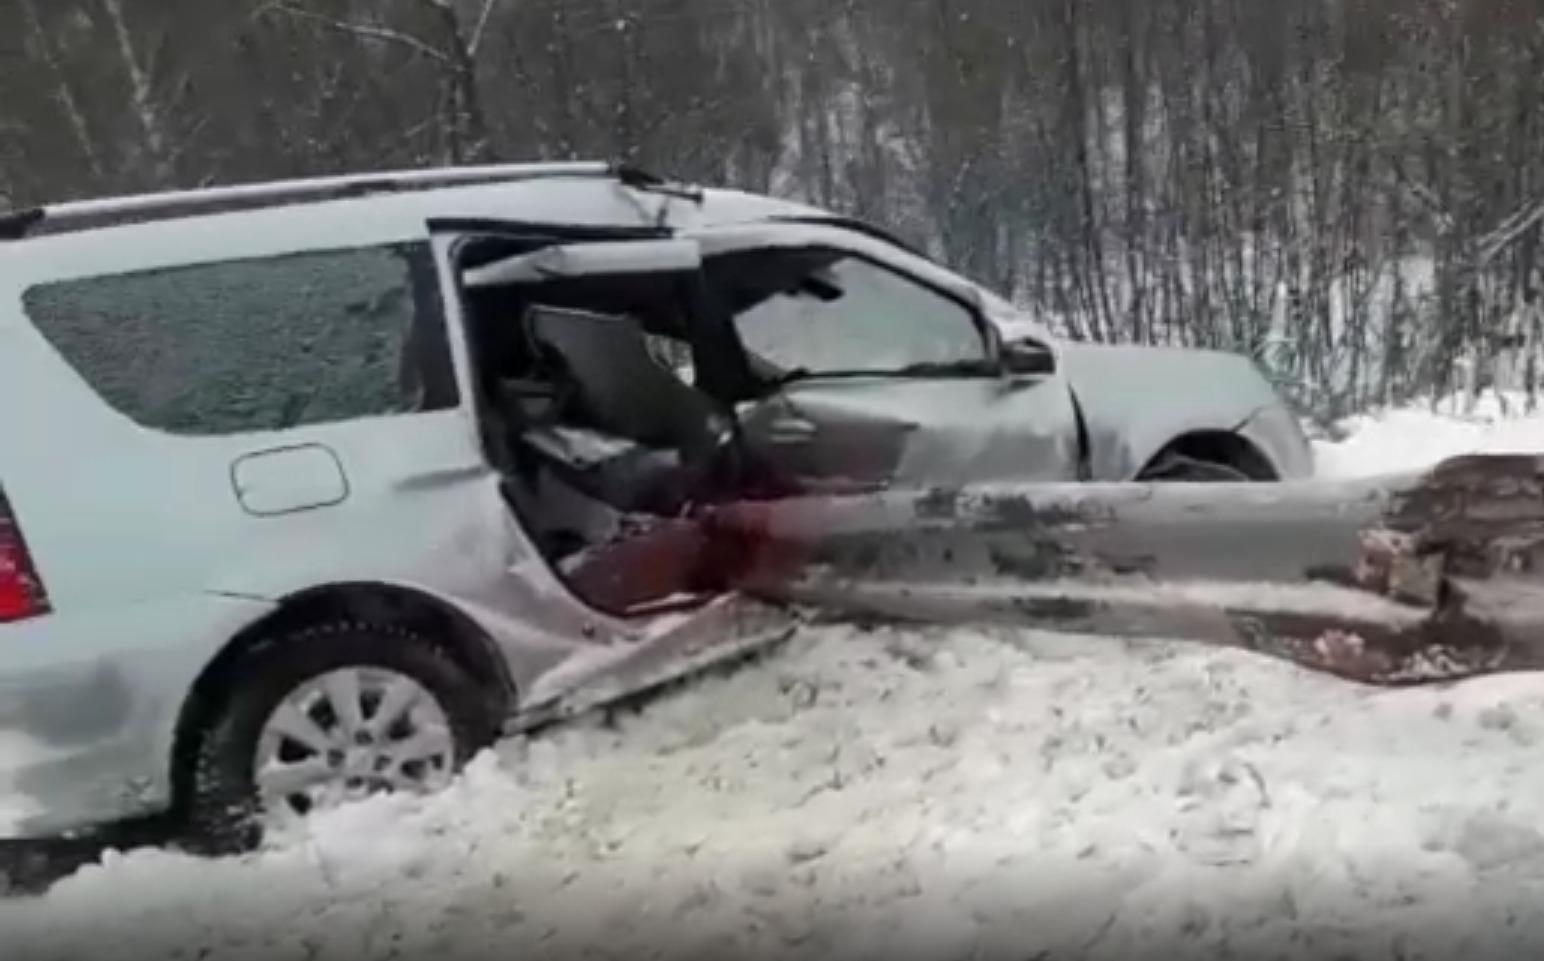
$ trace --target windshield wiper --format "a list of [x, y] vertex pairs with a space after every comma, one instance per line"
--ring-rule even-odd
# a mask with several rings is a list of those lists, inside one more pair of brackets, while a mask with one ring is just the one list
[[807, 368], [800, 367], [781, 372], [771, 379], [771, 384], [776, 387], [782, 387], [794, 382], [812, 377], [817, 375]]
[[946, 362], [929, 362], [910, 365], [893, 372], [893, 376], [926, 378], [931, 377], [951, 377], [996, 376], [1000, 371], [999, 366], [988, 360], [978, 359]]

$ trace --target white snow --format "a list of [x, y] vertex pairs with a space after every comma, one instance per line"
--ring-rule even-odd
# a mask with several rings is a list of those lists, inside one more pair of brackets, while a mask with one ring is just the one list
[[46, 761], [50, 753], [32, 739], [13, 731], [0, 730], [0, 839], [14, 834], [26, 820], [37, 815], [36, 804], [15, 788], [16, 773], [25, 766]]
[[1349, 436], [1339, 443], [1321, 441], [1315, 444], [1317, 474], [1328, 477], [1354, 477], [1424, 469], [1451, 455], [1466, 453], [1544, 453], [1544, 397], [1539, 409], [1531, 410], [1525, 394], [1488, 392], [1473, 401], [1449, 398], [1352, 418], [1344, 426]]
[[[1511, 958], [1544, 944], [1544, 677], [1514, 676], [1410, 690], [1372, 690], [1250, 654], [1182, 643], [1059, 637], [1030, 631], [810, 628], [765, 662], [695, 684], [608, 728], [593, 723], [506, 745], [479, 760], [450, 792], [429, 799], [383, 798], [314, 819], [306, 834], [245, 858], [208, 862], [154, 849], [109, 856], [36, 899], [0, 903], [0, 953], [9, 961], [97, 957], [298, 958], [654, 956], [732, 957], [1057, 958], [1194, 957]], [[1397, 412], [1363, 421], [1350, 441], [1320, 449], [1339, 476], [1418, 466], [1473, 448], [1544, 445], [1544, 418], [1460, 424], [1426, 413]]]

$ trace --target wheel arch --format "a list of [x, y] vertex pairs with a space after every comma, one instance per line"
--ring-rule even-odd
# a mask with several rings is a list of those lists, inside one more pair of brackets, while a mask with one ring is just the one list
[[175, 809], [183, 810], [188, 796], [190, 767], [200, 734], [224, 702], [235, 680], [234, 670], [243, 658], [299, 628], [328, 621], [347, 620], [408, 626], [437, 643], [453, 661], [475, 681], [486, 698], [484, 706], [496, 723], [510, 715], [518, 697], [516, 686], [491, 637], [475, 621], [450, 603], [418, 589], [378, 582], [348, 582], [311, 587], [282, 599], [276, 607], [235, 634], [201, 671], [180, 708], [173, 735], [171, 763], [172, 800]]
[[1136, 476], [1143, 478], [1168, 455], [1175, 454], [1195, 459], [1234, 467], [1254, 481], [1273, 482], [1281, 479], [1279, 472], [1264, 451], [1249, 439], [1234, 431], [1205, 429], [1188, 431], [1168, 441], [1144, 463]]

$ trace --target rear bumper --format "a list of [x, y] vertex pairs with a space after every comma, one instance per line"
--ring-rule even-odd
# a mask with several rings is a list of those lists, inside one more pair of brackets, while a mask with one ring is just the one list
[[0, 627], [0, 838], [47, 837], [165, 810], [171, 799], [171, 755], [177, 719], [195, 678], [233, 635], [270, 607], [262, 602], [196, 594], [170, 601], [84, 614], [60, 614]]

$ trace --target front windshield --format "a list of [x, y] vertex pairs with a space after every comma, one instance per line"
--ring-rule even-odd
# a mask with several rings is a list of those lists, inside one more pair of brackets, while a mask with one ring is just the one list
[[854, 256], [834, 252], [784, 290], [759, 300], [735, 315], [735, 328], [745, 348], [763, 370], [776, 376], [797, 372], [810, 375], [863, 372], [881, 374], [902, 372], [920, 367], [950, 367], [986, 363], [986, 344], [970, 310], [956, 301], [893, 271]]

